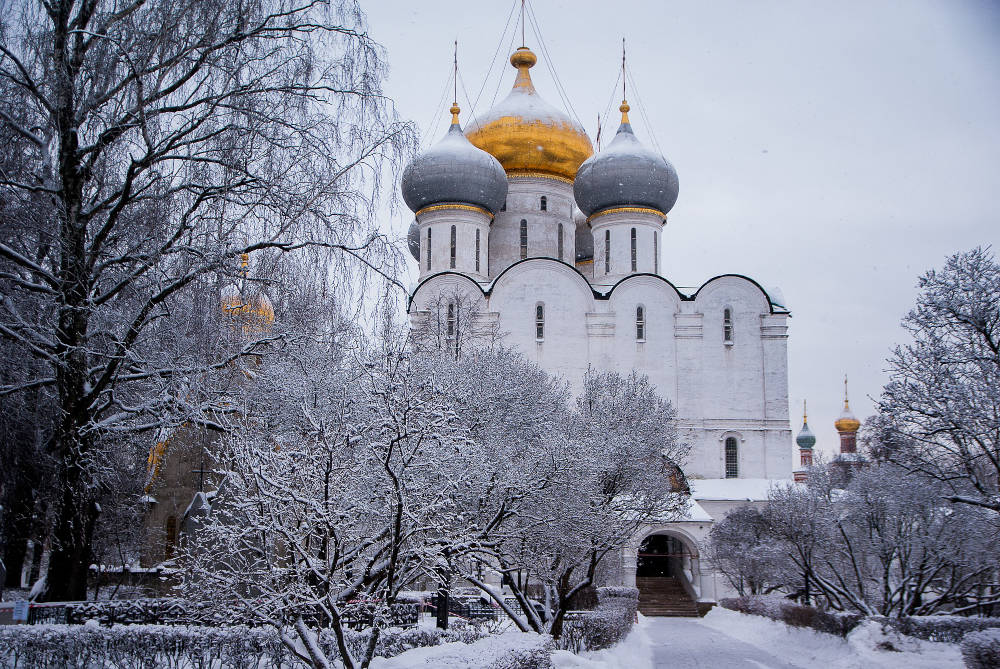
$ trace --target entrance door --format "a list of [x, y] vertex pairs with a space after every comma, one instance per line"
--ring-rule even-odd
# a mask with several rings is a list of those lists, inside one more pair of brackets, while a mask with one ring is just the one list
[[636, 574], [637, 578], [664, 577], [676, 577], [681, 575], [684, 550], [682, 542], [674, 537], [666, 535], [652, 535], [643, 541], [638, 552], [637, 569]]

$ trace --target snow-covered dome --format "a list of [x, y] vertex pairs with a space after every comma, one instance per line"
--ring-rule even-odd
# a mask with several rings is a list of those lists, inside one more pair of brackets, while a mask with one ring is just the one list
[[439, 204], [456, 203], [479, 206], [494, 214], [500, 209], [507, 195], [507, 181], [503, 167], [492, 155], [474, 146], [465, 136], [458, 121], [459, 107], [455, 105], [450, 109], [453, 116], [451, 125], [444, 138], [426, 151], [417, 156], [404, 170], [401, 186], [404, 201], [412, 211], [417, 212], [428, 206]]
[[569, 182], [573, 180], [581, 163], [593, 154], [593, 147], [584, 129], [570, 118], [543, 100], [533, 86], [529, 70], [537, 61], [536, 55], [526, 47], [520, 47], [511, 55], [510, 62], [518, 71], [513, 88], [508, 96], [495, 107], [470, 123], [467, 136], [473, 144], [496, 157], [510, 176], [541, 176], [552, 177]]
[[812, 449], [816, 443], [816, 437], [809, 427], [805, 419], [804, 420], [802, 428], [796, 438], [796, 442], [800, 449]]
[[622, 115], [622, 123], [610, 145], [580, 165], [574, 184], [574, 196], [579, 207], [588, 216], [600, 211], [614, 207], [641, 207], [650, 208], [664, 214], [670, 211], [677, 199], [679, 187], [677, 174], [673, 166], [661, 156], [643, 146], [633, 133], [628, 117], [629, 106], [624, 101], [620, 108]]
[[[235, 284], [229, 284], [222, 289], [220, 296], [221, 308], [224, 315], [240, 321], [244, 333], [262, 332], [268, 330], [275, 320], [275, 314], [272, 302], [264, 291], [257, 286], [250, 283], [244, 279], [242, 288]], [[241, 254], [241, 268], [245, 278], [248, 265], [248, 254]]]

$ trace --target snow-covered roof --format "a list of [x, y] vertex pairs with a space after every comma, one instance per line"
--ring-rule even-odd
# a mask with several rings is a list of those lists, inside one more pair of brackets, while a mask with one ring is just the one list
[[767, 501], [769, 489], [775, 486], [789, 485], [793, 482], [788, 479], [730, 478], [726, 479], [688, 479], [693, 499], [701, 501]]
[[682, 521], [703, 522], [712, 522], [713, 518], [705, 509], [692, 498], [689, 505], [687, 512], [683, 517], [678, 520]]

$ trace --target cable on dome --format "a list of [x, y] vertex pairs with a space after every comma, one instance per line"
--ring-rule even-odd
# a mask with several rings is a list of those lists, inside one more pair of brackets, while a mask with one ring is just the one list
[[494, 67], [496, 65], [499, 53], [505, 40], [506, 35], [519, 0], [515, 0], [512, 4], [503, 30], [500, 37], [489, 68], [474, 102], [470, 100], [471, 105], [470, 114], [473, 114], [476, 109], [487, 84]]
[[611, 93], [609, 97], [608, 102], [604, 111], [600, 118], [600, 126], [604, 128], [608, 127], [607, 123], [617, 91], [618, 86], [621, 81], [622, 71], [619, 69], [617, 78], [611, 90]]
[[420, 140], [421, 147], [425, 147], [429, 146], [430, 142], [437, 134], [437, 129], [440, 124], [440, 119], [444, 117], [439, 114], [443, 106], [452, 77], [450, 75], [446, 80], [439, 100], [434, 109], [434, 115], [426, 126], [427, 131]]
[[555, 69], [553, 60], [542, 37], [538, 22], [531, 5], [526, 3], [528, 12], [528, 18], [532, 26], [533, 31], [539, 42], [540, 49], [546, 62], [546, 66], [550, 72], [556, 85], [556, 89], [561, 98], [567, 110], [576, 120], [577, 124], [581, 127], [584, 127], [575, 110]]
[[631, 68], [627, 68], [626, 72], [634, 97], [637, 102], [639, 111], [648, 130], [649, 136], [654, 147], [663, 159], [666, 160], [665, 155], [657, 140], [653, 125], [646, 111], [645, 105], [638, 91]]

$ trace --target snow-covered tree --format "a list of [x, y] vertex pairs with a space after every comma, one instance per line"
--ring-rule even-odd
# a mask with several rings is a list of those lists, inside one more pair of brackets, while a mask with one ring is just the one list
[[751, 506], [743, 506], [735, 509], [713, 525], [706, 551], [709, 560], [727, 579], [740, 596], [766, 594], [789, 582], [784, 578], [782, 557], [775, 551], [765, 518], [761, 511]]
[[[369, 37], [356, 0], [322, 3], [288, 0], [133, 2], [121, 0], [54, 0], [0, 5], [0, 136], [5, 147], [0, 174], [0, 332], [9, 356], [34, 361], [3, 377], [0, 395], [28, 394], [55, 418], [44, 434], [44, 454], [52, 466], [51, 525], [51, 598], [83, 598], [101, 492], [105, 489], [100, 445], [107, 435], [156, 430], [185, 421], [198, 425], [216, 408], [196, 386], [235, 356], [261, 353], [260, 336], [225, 347], [210, 316], [218, 313], [221, 286], [240, 276], [240, 254], [273, 255], [306, 247], [331, 249], [316, 273], [325, 278], [342, 276], [342, 263], [355, 262], [391, 280], [393, 261], [370, 219], [384, 162], [394, 162], [411, 139], [410, 127], [396, 123], [379, 86], [384, 70], [380, 49]], [[191, 347], [193, 331], [208, 345]], [[331, 281], [343, 291], [347, 281]]]
[[990, 249], [981, 247], [949, 257], [941, 270], [931, 270], [918, 280], [921, 291], [916, 307], [904, 318], [902, 325], [913, 338], [913, 343], [897, 347], [888, 361], [890, 377], [879, 403], [880, 415], [870, 439], [881, 455], [913, 472], [946, 485], [950, 501], [978, 506], [1000, 514], [1000, 327], [1000, 266]]

